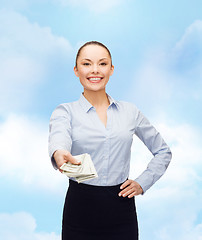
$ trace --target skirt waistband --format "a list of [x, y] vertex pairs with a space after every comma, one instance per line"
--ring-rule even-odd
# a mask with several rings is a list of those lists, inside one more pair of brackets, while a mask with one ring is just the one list
[[73, 180], [69, 179], [69, 188], [77, 189], [86, 191], [91, 192], [91, 191], [94, 192], [102, 192], [106, 190], [116, 191], [120, 191], [120, 187], [123, 183], [118, 184], [116, 185], [108, 186], [104, 186], [92, 185], [84, 183], [79, 183]]

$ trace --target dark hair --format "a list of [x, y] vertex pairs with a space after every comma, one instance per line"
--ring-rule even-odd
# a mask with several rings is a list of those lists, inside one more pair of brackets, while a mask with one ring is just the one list
[[112, 59], [111, 54], [109, 50], [105, 45], [100, 42], [96, 41], [91, 41], [87, 42], [80, 47], [77, 53], [76, 58], [75, 67], [77, 67], [77, 61], [81, 51], [85, 46], [92, 45], [97, 45], [102, 47], [106, 49], [110, 57], [111, 61], [111, 66], [112, 64]]

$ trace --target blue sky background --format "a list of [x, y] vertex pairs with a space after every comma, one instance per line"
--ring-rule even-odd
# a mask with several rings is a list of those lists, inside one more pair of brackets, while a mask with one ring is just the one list
[[[67, 178], [52, 168], [48, 155], [47, 145], [49, 117], [58, 104], [79, 99], [82, 90], [79, 81], [74, 75], [73, 70], [76, 52], [82, 43], [91, 40], [102, 41], [111, 50], [115, 71], [108, 85], [107, 92], [115, 98], [135, 103], [161, 133], [173, 152], [173, 159], [165, 175], [144, 195], [136, 197], [140, 232], [140, 240], [181, 240], [202, 240], [202, 147], [202, 127], [201, 123], [202, 109], [202, 4], [200, 0], [157, 1], [119, 0], [103, 1], [83, 0], [0, 0], [0, 143], [0, 187], [1, 191], [0, 218], [0, 237], [5, 240], [60, 240], [61, 218], [64, 199], [68, 183]], [[152, 156], [139, 140], [135, 138], [132, 150], [131, 171], [130, 176], [134, 178], [143, 171]]]

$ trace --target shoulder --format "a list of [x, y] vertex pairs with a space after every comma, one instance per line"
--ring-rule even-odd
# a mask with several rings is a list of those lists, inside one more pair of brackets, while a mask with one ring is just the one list
[[124, 110], [133, 112], [136, 113], [134, 112], [139, 112], [139, 110], [135, 104], [134, 103], [121, 100], [117, 100], [119, 101], [116, 101], [117, 105], [120, 109], [124, 109]]
[[128, 119], [132, 119], [133, 121], [137, 119], [140, 111], [139, 110], [135, 104], [131, 102], [120, 100], [114, 100], [115, 103], [120, 114], [125, 115]]
[[78, 107], [78, 101], [74, 101], [72, 102], [62, 103], [57, 106], [52, 113], [51, 117], [62, 116], [72, 115], [71, 114], [71, 112], [75, 110], [74, 109]]

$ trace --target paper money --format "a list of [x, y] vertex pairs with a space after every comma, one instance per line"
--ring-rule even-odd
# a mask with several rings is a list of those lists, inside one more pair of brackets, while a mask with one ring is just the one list
[[63, 164], [60, 168], [62, 171], [63, 169], [63, 173], [69, 177], [74, 177], [78, 183], [91, 179], [98, 177], [98, 175], [95, 168], [90, 155], [87, 153], [83, 154], [74, 156], [72, 156], [81, 162], [81, 164], [80, 165], [76, 165], [69, 162]]

